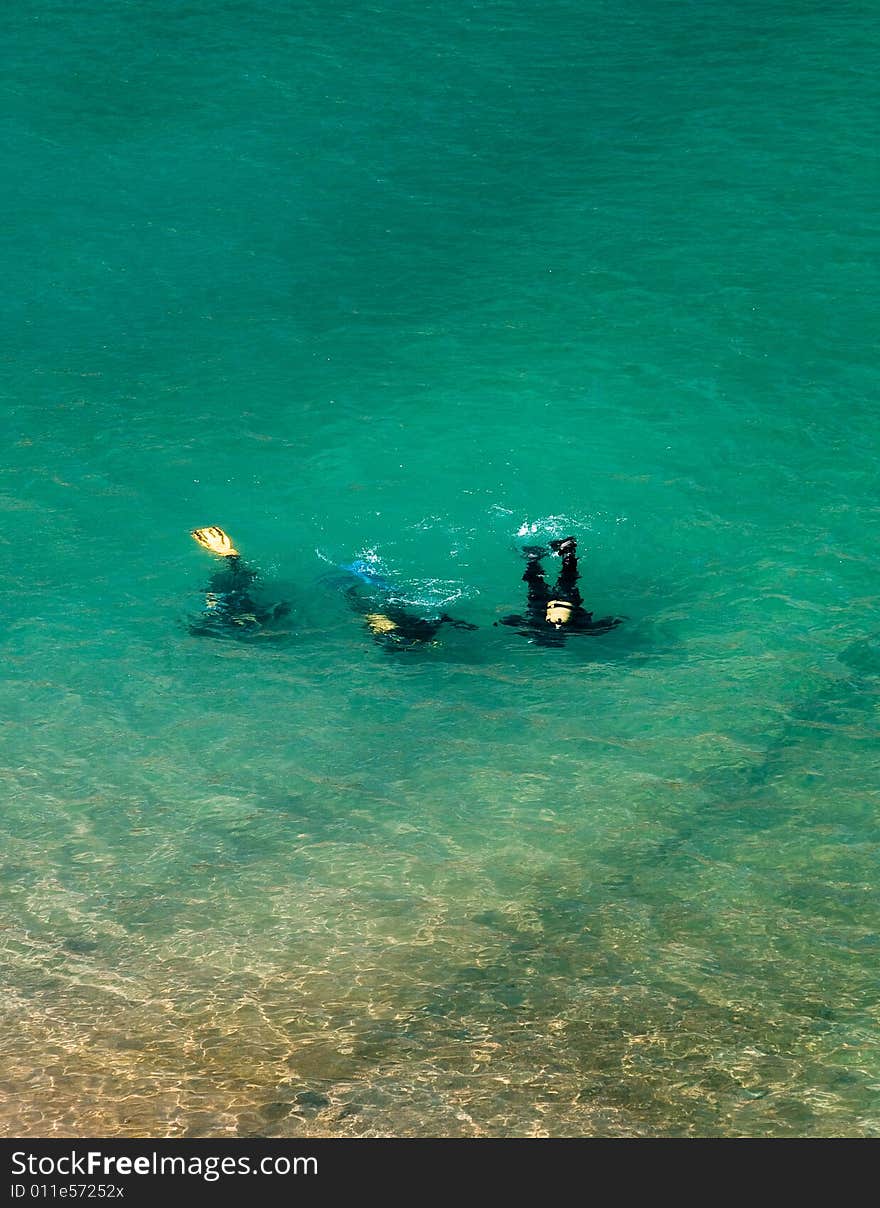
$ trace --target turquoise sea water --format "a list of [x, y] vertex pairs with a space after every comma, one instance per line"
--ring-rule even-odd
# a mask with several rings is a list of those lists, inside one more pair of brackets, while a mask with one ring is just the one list
[[[499, 0], [476, 4], [15, 0], [3, 12], [2, 548], [0, 1129], [10, 1135], [880, 1136], [878, 708], [880, 643], [877, 369], [879, 28], [872, 3]], [[608, 636], [545, 651], [492, 622], [523, 607], [519, 545], [573, 532], [581, 538], [586, 606], [629, 618]], [[294, 604], [286, 637], [238, 642], [192, 637], [185, 627], [215, 566], [187, 533], [209, 523], [227, 527], [274, 594]], [[408, 598], [479, 624], [420, 652], [386, 654], [326, 577], [329, 566], [366, 554], [381, 561]]]

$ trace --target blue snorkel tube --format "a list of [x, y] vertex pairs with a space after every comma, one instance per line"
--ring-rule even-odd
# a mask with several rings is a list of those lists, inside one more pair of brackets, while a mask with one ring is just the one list
[[369, 563], [362, 559], [358, 559], [348, 564], [340, 564], [339, 569], [344, 571], [356, 578], [366, 585], [382, 592], [389, 593], [393, 592], [393, 586], [386, 577], [374, 569]]

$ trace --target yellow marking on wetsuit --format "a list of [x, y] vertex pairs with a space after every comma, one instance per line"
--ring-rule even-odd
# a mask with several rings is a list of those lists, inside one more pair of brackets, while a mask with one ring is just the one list
[[570, 601], [554, 600], [550, 600], [547, 605], [545, 616], [547, 623], [552, 624], [558, 627], [570, 622], [572, 616], [573, 606]]
[[232, 540], [225, 531], [218, 527], [212, 526], [192, 530], [191, 535], [202, 547], [215, 554], [224, 557], [238, 556], [238, 551], [234, 546]]
[[367, 614], [365, 618], [367, 625], [374, 634], [386, 634], [396, 630], [397, 626], [389, 617], [384, 614], [377, 613], [375, 614]]

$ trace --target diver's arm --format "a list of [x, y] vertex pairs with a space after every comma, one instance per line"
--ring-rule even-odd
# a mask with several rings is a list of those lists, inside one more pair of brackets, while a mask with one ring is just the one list
[[464, 630], [473, 631], [479, 628], [478, 626], [460, 619], [456, 619], [444, 613], [440, 618], [440, 622], [448, 624], [455, 628]]
[[581, 634], [591, 634], [595, 635], [606, 633], [620, 625], [624, 618], [619, 617], [607, 616], [594, 621], [593, 614], [581, 609], [574, 619], [574, 623], [571, 627]]
[[590, 627], [590, 631], [594, 633], [602, 633], [607, 632], [621, 624], [625, 618], [608, 616], [600, 619], [591, 623]]
[[371, 611], [372, 606], [365, 598], [358, 585], [356, 584], [345, 589], [343, 593], [348, 603], [354, 612], [365, 615]]

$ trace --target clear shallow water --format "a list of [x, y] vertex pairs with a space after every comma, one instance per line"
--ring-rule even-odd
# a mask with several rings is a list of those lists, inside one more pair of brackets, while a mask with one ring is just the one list
[[[328, 6], [28, 3], [6, 12], [2, 525], [3, 579], [2, 1129], [13, 1135], [879, 1135], [878, 641], [876, 403], [876, 20], [865, 4], [636, 5]], [[580, 534], [587, 606], [630, 618], [608, 637], [548, 652], [491, 623], [522, 605], [517, 533], [534, 525], [538, 536]], [[185, 625], [213, 568], [187, 530], [222, 523], [294, 610], [287, 640], [226, 643], [190, 637]], [[438, 599], [481, 627], [419, 654], [387, 657], [323, 576], [372, 550], [413, 598]]]

